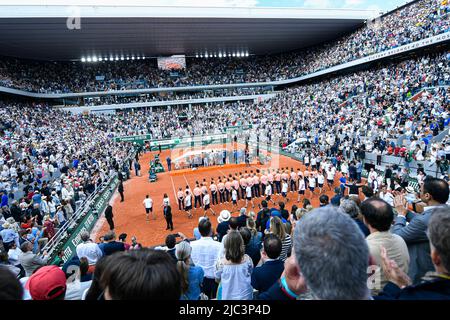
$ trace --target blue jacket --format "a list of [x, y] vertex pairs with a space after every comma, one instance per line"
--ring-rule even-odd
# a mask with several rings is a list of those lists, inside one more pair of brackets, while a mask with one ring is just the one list
[[270, 289], [277, 281], [280, 277], [284, 269], [284, 265], [283, 261], [279, 260], [266, 261], [262, 266], [255, 268], [252, 274], [251, 279], [251, 283], [252, 287], [262, 293]]
[[1, 207], [8, 206], [8, 197], [6, 193], [4, 193], [1, 198]]
[[[398, 235], [403, 238], [407, 245], [410, 257], [409, 276], [414, 284], [419, 283], [422, 277], [428, 272], [434, 270], [430, 255], [430, 251], [429, 240], [426, 233], [428, 226], [429, 219], [430, 219], [434, 209], [430, 209], [421, 214], [417, 214], [410, 212], [407, 214], [406, 219], [402, 216], [398, 216], [395, 221], [394, 225], [391, 230], [392, 233]], [[409, 221], [408, 225], [405, 224]]]
[[400, 289], [398, 286], [390, 282], [387, 283], [382, 292], [377, 296], [373, 298], [376, 300], [450, 300], [450, 280], [442, 278], [436, 277], [434, 279]]

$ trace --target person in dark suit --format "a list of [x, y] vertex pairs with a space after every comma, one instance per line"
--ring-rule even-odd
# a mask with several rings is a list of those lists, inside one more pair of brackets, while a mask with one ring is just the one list
[[124, 190], [123, 183], [124, 182], [120, 181], [118, 187], [118, 191], [121, 197], [121, 202], [124, 202]]
[[404, 239], [408, 247], [410, 257], [409, 276], [414, 284], [419, 283], [422, 277], [428, 272], [434, 270], [430, 252], [429, 238], [426, 233], [429, 221], [435, 210], [445, 206], [449, 198], [449, 186], [446, 180], [429, 177], [427, 177], [421, 187], [420, 198], [426, 205], [422, 214], [418, 214], [413, 212], [408, 211], [406, 200], [402, 194], [394, 198], [394, 206], [398, 214], [391, 232], [398, 235]]
[[164, 209], [164, 216], [166, 220], [167, 226], [166, 230], [169, 230], [169, 228], [172, 232], [173, 228], [172, 216], [171, 207], [170, 205], [169, 205], [165, 205], [163, 211]]
[[108, 206], [105, 211], [105, 218], [107, 221], [110, 227], [110, 230], [113, 231], [115, 226], [114, 227], [113, 214], [113, 209], [111, 205], [108, 205]]
[[386, 277], [389, 281], [386, 285], [383, 290], [375, 299], [378, 300], [450, 300], [450, 207], [441, 207], [434, 210], [433, 214], [429, 219], [427, 231], [430, 239], [430, 257], [435, 272], [429, 272], [422, 279], [423, 281], [417, 284], [412, 284], [411, 280], [396, 264], [396, 263], [388, 258], [386, 250], [383, 248], [381, 252], [382, 262], [382, 267]]
[[279, 259], [282, 249], [282, 242], [276, 235], [270, 234], [265, 237], [263, 245], [263, 249], [261, 258], [263, 262], [262, 266], [255, 268], [252, 274], [251, 281], [252, 287], [260, 293], [264, 292], [271, 288], [277, 281], [280, 277], [283, 272], [284, 268], [284, 263]]
[[247, 212], [246, 208], [241, 208], [239, 217], [237, 218], [239, 226], [240, 228], [246, 227], [246, 224], [248, 216], [247, 217]]
[[171, 234], [166, 237], [165, 243], [167, 247], [166, 253], [170, 255], [174, 262], [175, 263], [177, 263], [178, 259], [176, 256], [176, 236]]

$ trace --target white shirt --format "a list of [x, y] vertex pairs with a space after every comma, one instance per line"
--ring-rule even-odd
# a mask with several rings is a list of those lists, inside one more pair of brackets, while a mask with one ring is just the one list
[[185, 201], [185, 205], [187, 206], [191, 206], [191, 194], [187, 195], [186, 194]]
[[237, 200], [237, 192], [234, 188], [232, 191], [232, 200]]
[[145, 198], [147, 199], [144, 199], [143, 203], [146, 209], [147, 207], [148, 209], [152, 208], [153, 202], [154, 201], [150, 198]]
[[87, 258], [89, 264], [91, 265], [96, 264], [99, 259], [103, 256], [103, 254], [101, 250], [97, 244], [92, 242], [84, 242], [86, 243], [82, 243], [77, 246], [76, 251], [78, 258], [85, 257]]
[[282, 185], [282, 192], [284, 193], [288, 192], [288, 184], [285, 182], [283, 182]]
[[202, 267], [205, 277], [211, 279], [215, 279], [215, 269], [216, 261], [218, 260], [221, 247], [221, 243], [215, 241], [210, 237], [201, 237], [200, 240], [194, 241], [190, 243], [192, 248], [191, 257], [195, 265]]
[[305, 183], [304, 179], [299, 179], [299, 190], [305, 190]]
[[265, 191], [265, 195], [268, 196], [272, 195], [272, 188], [270, 184], [267, 184]]
[[317, 176], [317, 180], [319, 184], [324, 184], [325, 178], [322, 174], [321, 174]]
[[252, 197], [252, 191], [251, 187], [247, 186], [246, 189], [246, 196], [248, 197]]
[[210, 198], [209, 194], [205, 194], [203, 198], [203, 204], [205, 205], [209, 205], [210, 203]]
[[169, 206], [170, 204], [170, 200], [167, 196], [167, 198], [164, 198], [163, 201], [164, 206]]

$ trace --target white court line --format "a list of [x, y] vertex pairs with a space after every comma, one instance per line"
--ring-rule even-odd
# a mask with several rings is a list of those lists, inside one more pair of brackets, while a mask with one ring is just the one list
[[186, 184], [187, 182], [187, 185], [191, 191], [191, 194], [193, 190], [192, 190], [188, 181], [186, 177], [185, 176], [185, 175], [182, 176], [184, 177]]
[[174, 200], [176, 200], [178, 204], [178, 200], [174, 184], [172, 176], [170, 174], [170, 177], [173, 189], [175, 199], [174, 197]]

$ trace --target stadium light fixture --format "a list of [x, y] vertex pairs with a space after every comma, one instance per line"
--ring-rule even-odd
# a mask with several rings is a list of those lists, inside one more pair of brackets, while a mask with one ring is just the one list
[[219, 58], [222, 58], [222, 53], [220, 53], [218, 54]]
[[142, 58], [139, 56], [138, 55], [136, 59], [139, 60]]
[[98, 60], [99, 59], [95, 56], [93, 56], [92, 59], [93, 62], [97, 62]]
[[102, 62], [103, 60], [102, 56], [101, 58], [100, 56], [98, 59], [99, 62]]
[[110, 56], [109, 61], [114, 61], [114, 57]]
[[144, 56], [141, 58], [144, 60], [147, 58]]
[[199, 58], [199, 55], [197, 54], [194, 56], [197, 58]]
[[129, 55], [128, 57], [127, 55], [126, 60], [130, 60]]
[[86, 62], [86, 58], [84, 57], [82, 57], [81, 60], [81, 62], [85, 63]]
[[205, 53], [205, 58], [208, 58], [209, 57], [208, 53]]
[[92, 62], [92, 61], [91, 57], [87, 57], [86, 61], [87, 59], [87, 62]]
[[233, 53], [232, 56], [235, 57], [236, 57], [236, 53]]
[[119, 61], [119, 58], [120, 57], [116, 56], [115, 61]]
[[247, 51], [245, 55], [247, 58], [249, 55], [249, 53]]

